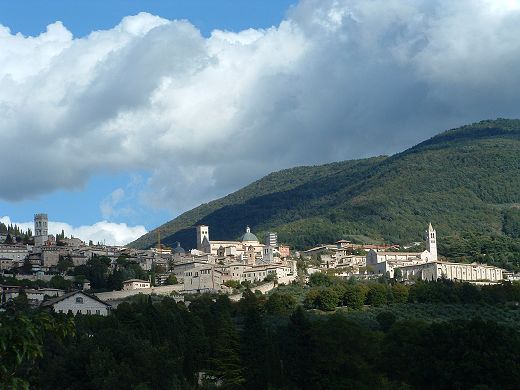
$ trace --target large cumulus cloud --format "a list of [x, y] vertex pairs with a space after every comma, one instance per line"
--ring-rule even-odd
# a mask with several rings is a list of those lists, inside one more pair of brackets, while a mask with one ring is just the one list
[[247, 30], [239, 32], [215, 31], [206, 39], [189, 21], [171, 21], [144, 13], [126, 18], [111, 30], [98, 31], [78, 40], [58, 21], [36, 38], [12, 34], [7, 27], [0, 27], [0, 154], [4, 162], [0, 167], [0, 197], [9, 201], [32, 197], [59, 189], [81, 188], [89, 177], [98, 173], [144, 170], [151, 174], [141, 198], [149, 204], [167, 208], [175, 213], [234, 189], [270, 171], [299, 164], [308, 164], [397, 152], [445, 128], [485, 118], [520, 116], [517, 90], [520, 80], [520, 14], [517, 1], [507, 0], [422, 0], [302, 0], [278, 26], [263, 30]]

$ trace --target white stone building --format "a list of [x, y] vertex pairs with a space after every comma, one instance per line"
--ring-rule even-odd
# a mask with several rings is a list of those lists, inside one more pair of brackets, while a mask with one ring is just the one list
[[209, 227], [205, 225], [201, 225], [197, 227], [197, 250], [217, 256], [224, 249], [226, 252], [225, 256], [230, 255], [243, 258], [251, 255], [251, 251], [256, 256], [261, 257], [264, 245], [260, 243], [257, 237], [253, 234], [248, 225], [246, 228], [246, 232], [241, 237], [239, 241], [234, 241], [210, 240], [209, 235]]
[[293, 276], [296, 277], [291, 267], [284, 265], [273, 264], [271, 265], [260, 266], [250, 267], [246, 268], [243, 272], [241, 281], [247, 281], [252, 282], [262, 281], [269, 275], [273, 274], [277, 280], [282, 281], [285, 283]]
[[209, 262], [191, 259], [189, 260], [174, 264], [171, 272], [175, 275], [179, 282], [181, 282], [184, 280], [185, 272], [193, 269], [199, 267], [203, 267], [208, 266]]
[[137, 279], [131, 279], [123, 282], [123, 289], [124, 291], [140, 289], [144, 289], [149, 288], [151, 287], [151, 283], [148, 281]]
[[86, 315], [96, 315], [107, 316], [111, 310], [111, 305], [92, 295], [87, 294], [82, 291], [76, 291], [64, 295], [60, 297], [43, 302], [42, 307], [48, 307], [57, 313], [64, 313], [66, 314], [70, 312], [75, 315], [79, 313]]
[[500, 268], [484, 264], [473, 263], [469, 264], [437, 261], [427, 263], [411, 265], [399, 267], [403, 280], [437, 280], [441, 278], [452, 280], [468, 282], [499, 282], [503, 280], [506, 271]]
[[223, 282], [222, 277], [222, 273], [212, 265], [207, 265], [203, 266], [198, 266], [184, 272], [184, 293], [219, 292]]
[[29, 253], [29, 247], [26, 245], [0, 245], [0, 258], [7, 259], [11, 259], [15, 261], [23, 262]]

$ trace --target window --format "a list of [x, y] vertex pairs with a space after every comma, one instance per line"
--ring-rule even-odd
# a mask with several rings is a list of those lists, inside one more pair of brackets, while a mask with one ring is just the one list
[[91, 310], [89, 309], [87, 309], [87, 314], [91, 315], [89, 314], [91, 314]]
[[83, 304], [83, 297], [76, 297], [76, 303], [81, 304]]
[[100, 315], [100, 310], [96, 310], [96, 314], [99, 315]]

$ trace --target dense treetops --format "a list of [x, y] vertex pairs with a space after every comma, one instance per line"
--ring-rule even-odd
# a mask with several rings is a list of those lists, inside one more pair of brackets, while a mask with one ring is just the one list
[[[358, 240], [382, 240], [394, 243], [406, 243], [422, 240], [426, 223], [431, 222], [437, 229], [441, 254], [453, 259], [468, 260], [483, 260], [513, 269], [518, 269], [520, 225], [520, 120], [499, 119], [492, 121], [485, 121], [444, 132], [412, 148], [390, 157], [381, 157], [341, 162], [317, 166], [295, 168], [273, 173], [228, 196], [200, 206], [158, 228], [165, 243], [182, 242], [185, 247], [195, 247], [195, 233], [193, 226], [200, 224], [209, 225], [212, 239], [236, 239], [247, 224], [256, 234], [271, 230], [277, 231], [281, 241], [297, 248], [303, 248], [344, 238]], [[156, 230], [131, 243], [136, 247], [149, 247], [155, 244]], [[485, 247], [477, 243], [481, 239], [488, 242]]]
[[[480, 287], [446, 281], [418, 283], [410, 287], [395, 283], [355, 283], [324, 275], [312, 277], [309, 286], [286, 286], [265, 297], [246, 290], [240, 302], [234, 304], [225, 296], [202, 295], [191, 298], [189, 306], [171, 299], [139, 295], [130, 302], [122, 302], [109, 317], [56, 314], [51, 315], [21, 308], [22, 302], [16, 302], [0, 315], [0, 388], [83, 389], [212, 389], [216, 388], [233, 389], [517, 389], [520, 382], [520, 365], [517, 355], [520, 344], [518, 322], [511, 325], [469, 317], [463, 320], [452, 318], [442, 321], [398, 318], [391, 310], [394, 305], [386, 305], [390, 299], [414, 307], [420, 302], [436, 302], [439, 311], [446, 300], [463, 307], [482, 300], [489, 300], [487, 307], [497, 315], [505, 304], [519, 305], [520, 291], [517, 285]], [[320, 311], [305, 311], [290, 291], [291, 287], [319, 291], [321, 303], [329, 311], [330, 300], [341, 295], [347, 306], [331, 314]], [[370, 312], [372, 307], [363, 307], [359, 294], [367, 297], [374, 309], [379, 309], [375, 326], [365, 326], [356, 315]]]

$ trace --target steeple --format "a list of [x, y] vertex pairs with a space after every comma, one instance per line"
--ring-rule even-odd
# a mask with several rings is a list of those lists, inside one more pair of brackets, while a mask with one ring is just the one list
[[436, 234], [436, 230], [433, 228], [431, 223], [429, 223], [427, 234], [426, 247], [431, 256], [429, 259], [431, 261], [437, 261], [437, 251]]

